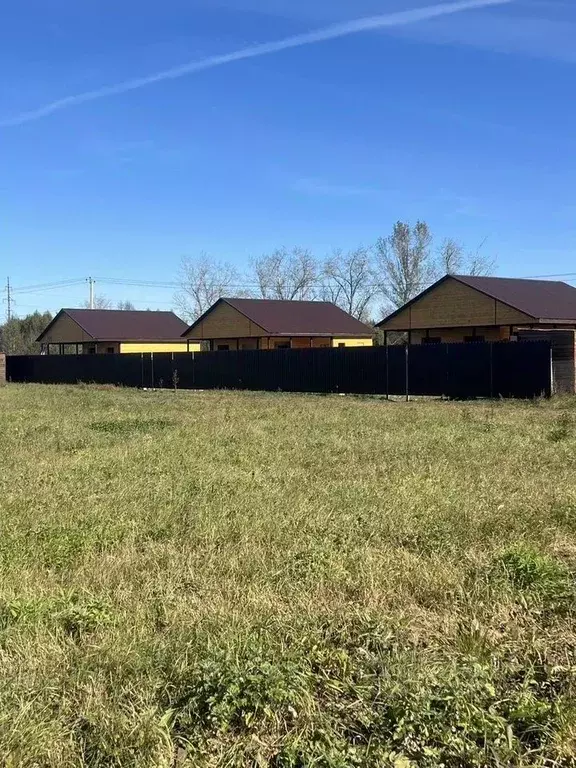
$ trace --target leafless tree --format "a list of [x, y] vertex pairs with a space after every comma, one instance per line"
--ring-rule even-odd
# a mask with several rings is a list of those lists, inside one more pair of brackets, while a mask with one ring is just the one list
[[118, 301], [117, 308], [118, 310], [127, 311], [134, 311], [136, 308], [133, 303], [128, 300]]
[[465, 257], [463, 247], [459, 242], [452, 238], [446, 238], [442, 243], [440, 247], [437, 259], [437, 276], [440, 277], [446, 274], [457, 274], [463, 271], [463, 266]]
[[253, 261], [253, 270], [258, 291], [260, 297], [270, 299], [297, 300], [307, 300], [315, 297], [318, 281], [318, 265], [311, 252], [302, 248], [296, 247], [290, 250], [283, 248], [279, 249], [268, 255], [263, 256]]
[[379, 293], [383, 300], [382, 312], [387, 313], [404, 304], [445, 274], [454, 274], [487, 275], [495, 269], [495, 261], [481, 253], [484, 241], [474, 253], [466, 253], [461, 243], [452, 238], [445, 239], [435, 254], [432, 249], [433, 239], [430, 229], [425, 222], [419, 221], [412, 227], [407, 223], [398, 221], [395, 225], [390, 236], [379, 239], [376, 246], [376, 255], [379, 289]]
[[368, 321], [369, 309], [370, 304], [376, 292], [375, 283], [376, 279], [373, 262], [372, 253], [369, 249], [361, 247], [354, 250], [346, 252], [335, 250], [330, 258], [324, 263], [321, 293], [322, 298], [335, 304], [353, 316], [364, 321]]
[[489, 275], [495, 270], [495, 260], [481, 252], [486, 240], [482, 241], [474, 253], [466, 253], [461, 243], [452, 238], [447, 238], [442, 243], [440, 247], [437, 259], [437, 277], [449, 274]]
[[[103, 295], [98, 294], [94, 296], [92, 308], [97, 309], [112, 309], [112, 301]], [[84, 308], [90, 309], [90, 302], [86, 300], [83, 304]]]
[[416, 295], [434, 280], [436, 270], [431, 251], [432, 237], [428, 224], [419, 220], [412, 228], [408, 223], [397, 221], [390, 236], [378, 240], [376, 246], [376, 258], [378, 274], [379, 291], [385, 304], [400, 307]]
[[472, 275], [486, 276], [492, 274], [496, 268], [497, 264], [496, 258], [489, 256], [481, 252], [486, 242], [486, 237], [480, 244], [474, 252], [468, 254], [467, 263], [467, 274]]
[[192, 322], [200, 316], [221, 297], [232, 294], [238, 295], [237, 287], [239, 280], [239, 276], [235, 267], [226, 262], [216, 260], [203, 252], [198, 258], [183, 257], [180, 267], [179, 276], [180, 290], [174, 295], [174, 302], [180, 313], [187, 320]]

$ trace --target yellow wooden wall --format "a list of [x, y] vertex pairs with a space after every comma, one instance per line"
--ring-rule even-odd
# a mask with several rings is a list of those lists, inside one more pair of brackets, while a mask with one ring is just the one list
[[47, 334], [41, 339], [42, 343], [80, 343], [93, 341], [92, 337], [85, 332], [74, 320], [67, 315], [61, 315], [52, 326]]
[[182, 342], [129, 342], [122, 342], [120, 345], [120, 353], [124, 354], [147, 353], [163, 353], [170, 352], [183, 353], [200, 351], [200, 343], [190, 343], [188, 349], [188, 342]]
[[533, 318], [498, 301], [454, 279], [448, 279], [436, 287], [399, 313], [379, 327], [383, 330], [396, 330], [470, 327], [507, 325], [526, 322], [530, 322]]
[[195, 339], [219, 339], [226, 344], [225, 340], [249, 337], [257, 337], [265, 335], [266, 331], [251, 321], [230, 305], [223, 302], [213, 310], [199, 323], [195, 327], [188, 337]]
[[332, 341], [332, 347], [338, 347], [343, 344], [346, 347], [373, 347], [373, 338], [334, 338]]

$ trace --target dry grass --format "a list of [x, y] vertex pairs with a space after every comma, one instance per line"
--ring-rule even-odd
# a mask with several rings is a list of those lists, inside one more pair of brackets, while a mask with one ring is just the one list
[[13, 385], [0, 391], [0, 667], [0, 764], [7, 766], [123, 766], [130, 768], [182, 766], [367, 767], [576, 766], [574, 575], [576, 571], [576, 404], [571, 399], [529, 404], [388, 403], [377, 399], [229, 393], [179, 393]]

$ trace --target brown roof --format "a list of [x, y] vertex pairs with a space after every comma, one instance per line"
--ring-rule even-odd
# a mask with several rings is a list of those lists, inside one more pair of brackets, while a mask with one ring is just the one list
[[383, 325], [405, 308], [413, 304], [441, 283], [449, 279], [456, 280], [538, 320], [547, 321], [576, 321], [576, 288], [564, 282], [543, 280], [457, 275], [446, 275], [431, 286], [381, 321], [378, 325]]
[[39, 342], [52, 326], [62, 315], [66, 315], [74, 321], [91, 337], [97, 341], [159, 341], [179, 339], [186, 328], [186, 323], [176, 316], [173, 312], [159, 311], [144, 311], [89, 309], [62, 309], [37, 339]]
[[197, 324], [203, 320], [206, 315], [222, 302], [227, 303], [272, 336], [306, 336], [310, 335], [321, 336], [370, 337], [373, 333], [370, 328], [330, 302], [231, 298], [222, 298], [217, 302], [183, 334], [188, 336]]
[[561, 319], [571, 320], [576, 319], [576, 288], [564, 282], [554, 281], [513, 278], [470, 276], [454, 275], [455, 279], [500, 301], [535, 318], [544, 320]]

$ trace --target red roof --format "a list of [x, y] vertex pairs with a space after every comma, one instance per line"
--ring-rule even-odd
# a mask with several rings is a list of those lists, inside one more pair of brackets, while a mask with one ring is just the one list
[[62, 309], [37, 339], [40, 342], [48, 331], [61, 316], [67, 315], [83, 329], [85, 333], [96, 341], [171, 341], [179, 339], [182, 335], [186, 328], [186, 323], [176, 316], [173, 312], [153, 311], [86, 309]]
[[329, 302], [231, 298], [222, 298], [211, 307], [206, 313], [187, 329], [184, 335], [189, 336], [195, 327], [217, 306], [224, 301], [264, 330], [269, 336], [294, 336], [369, 337], [373, 335], [372, 329], [335, 305]]

